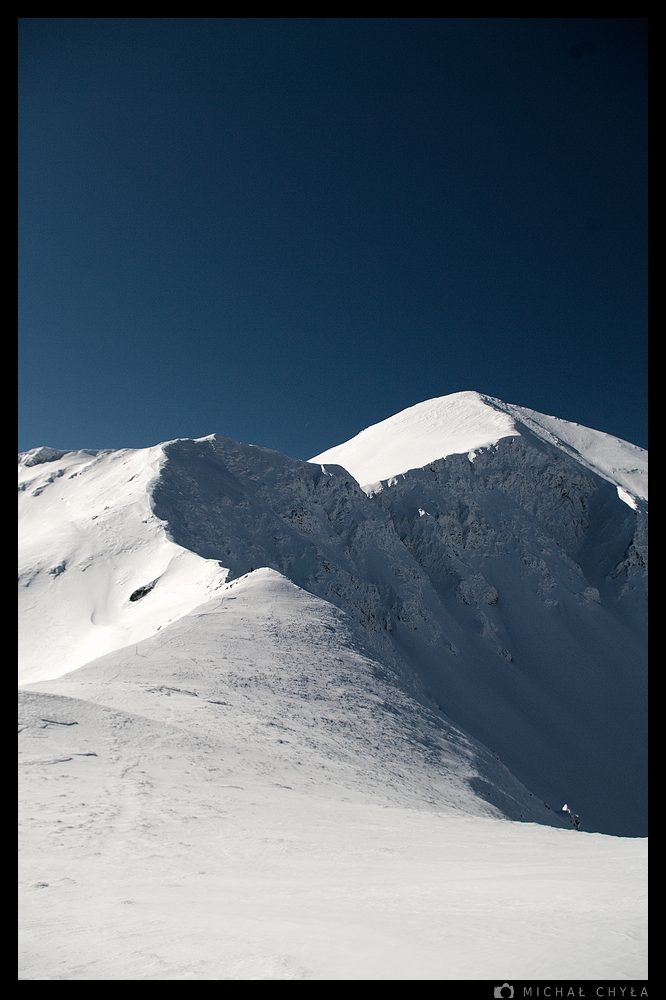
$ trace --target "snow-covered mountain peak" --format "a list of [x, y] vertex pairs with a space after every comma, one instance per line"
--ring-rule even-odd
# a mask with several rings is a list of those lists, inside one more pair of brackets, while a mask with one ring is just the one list
[[349, 440], [325, 451], [310, 460], [315, 463], [340, 465], [348, 471], [367, 492], [376, 492], [382, 482], [455, 454], [468, 454], [471, 462], [475, 457], [475, 452], [508, 437], [523, 436], [534, 438], [557, 448], [633, 497], [648, 499], [647, 452], [639, 447], [609, 434], [473, 391], [463, 391], [421, 402], [367, 428]]
[[[521, 783], [546, 801], [584, 803], [586, 828], [633, 834], [644, 831], [644, 678], [647, 503], [637, 498], [647, 453], [615, 438], [473, 392], [425, 402], [371, 429], [388, 462], [402, 444], [405, 474], [371, 497], [355, 483], [358, 470], [341, 455], [333, 466], [306, 462], [217, 435], [173, 441], [142, 450], [58, 452], [41, 449], [19, 465], [19, 529], [20, 674], [22, 682], [47, 682], [124, 647], [138, 664], [143, 644], [191, 617], [195, 610], [233, 587], [223, 606], [240, 608], [240, 578], [250, 575], [242, 590], [254, 607], [258, 584], [270, 570], [281, 574], [280, 595], [297, 600], [285, 581], [341, 611], [355, 647], [394, 677], [400, 690], [434, 712], [441, 712], [498, 756]], [[241, 629], [252, 660], [257, 643], [258, 618]], [[418, 456], [413, 468], [415, 446], [431, 448]], [[311, 620], [306, 645], [319, 627]], [[189, 687], [174, 675], [172, 688]]]
[[69, 452], [45, 446], [41, 446], [29, 450], [18, 455], [18, 463], [20, 467], [29, 468], [42, 464], [58, 461], [66, 456]]
[[[19, 709], [22, 978], [382, 978], [503, 977], [640, 977], [643, 973], [644, 844], [646, 829], [646, 707], [647, 454], [626, 441], [468, 391], [421, 403], [369, 429], [312, 464], [216, 434], [115, 451], [36, 449], [19, 456]], [[355, 480], [391, 476], [390, 488], [362, 489]], [[563, 801], [579, 815], [584, 833], [572, 833]], [[587, 901], [572, 923], [572, 898]]]
[[494, 444], [502, 438], [519, 434], [512, 417], [489, 404], [479, 392], [465, 391], [421, 402], [363, 430], [353, 438], [314, 457], [311, 461], [322, 464], [337, 464], [347, 469], [362, 486], [369, 489], [376, 484], [449, 455], [467, 452]]

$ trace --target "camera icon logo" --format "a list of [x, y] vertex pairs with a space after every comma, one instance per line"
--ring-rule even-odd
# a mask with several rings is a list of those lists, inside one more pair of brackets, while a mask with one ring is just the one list
[[514, 996], [514, 987], [506, 982], [504, 984], [494, 987], [494, 998], [499, 998], [499, 1000], [511, 1000]]

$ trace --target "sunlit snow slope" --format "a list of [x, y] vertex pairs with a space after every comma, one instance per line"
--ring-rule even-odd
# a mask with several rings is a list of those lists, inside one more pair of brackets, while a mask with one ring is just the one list
[[505, 437], [529, 433], [565, 451], [586, 466], [634, 496], [647, 499], [647, 453], [637, 446], [607, 434], [471, 391], [466, 391], [422, 402], [363, 430], [353, 438], [314, 457], [311, 462], [343, 465], [359, 483], [370, 491], [383, 481], [453, 454], [471, 452], [494, 444]]
[[216, 596], [147, 640], [110, 654], [59, 679], [41, 683], [42, 690], [111, 707], [178, 728], [193, 745], [212, 740], [220, 766], [253, 777], [320, 791], [331, 785], [340, 793], [370, 795], [379, 801], [413, 805], [426, 803], [457, 812], [528, 819], [564, 826], [564, 820], [518, 784], [496, 757], [404, 689], [399, 674], [370, 657], [358, 644], [343, 612], [295, 586], [272, 569], [259, 569], [222, 587]]
[[[301, 590], [273, 570], [259, 569], [222, 587], [213, 598], [153, 636], [62, 677], [24, 689], [19, 693], [20, 827], [20, 977], [24, 979], [463, 979], [519, 977], [640, 978], [646, 974], [645, 899], [646, 843], [544, 826], [559, 819], [512, 777], [495, 756], [403, 689], [401, 678], [362, 650], [345, 613]], [[502, 815], [533, 822], [510, 823]]]
[[[48, 450], [23, 456], [20, 466], [20, 681], [59, 677], [102, 655], [149, 638], [213, 596], [223, 583], [265, 566], [341, 610], [358, 646], [397, 678], [400, 689], [486, 746], [537, 799], [555, 805], [568, 801], [582, 815], [586, 829], [639, 836], [646, 830], [646, 602], [647, 504], [639, 481], [645, 470], [645, 453], [611, 437], [533, 414], [521, 423], [498, 402], [469, 393], [434, 401], [425, 408], [459, 450], [408, 469], [369, 497], [342, 466], [298, 461], [269, 450], [218, 437], [175, 441], [144, 451], [64, 454]], [[407, 435], [415, 408], [391, 419], [404, 430], [399, 451], [414, 454], [429, 435], [417, 420], [415, 437]], [[521, 431], [505, 434], [512, 421]]]
[[[112, 650], [152, 635], [157, 628], [196, 607], [227, 578], [216, 561], [204, 560], [169, 540], [163, 525], [152, 513], [150, 490], [165, 458], [162, 446], [142, 450], [61, 452], [47, 448], [35, 449], [19, 458], [19, 678], [23, 682], [58, 676]], [[141, 587], [155, 587], [153, 601], [130, 600]]]
[[[19, 492], [21, 979], [384, 979], [641, 978], [645, 977], [646, 678], [647, 455], [626, 442], [472, 392], [415, 406], [310, 463], [214, 435], [135, 451], [65, 453], [43, 447], [19, 457]], [[566, 800], [582, 817], [583, 833], [571, 830], [559, 808]]]

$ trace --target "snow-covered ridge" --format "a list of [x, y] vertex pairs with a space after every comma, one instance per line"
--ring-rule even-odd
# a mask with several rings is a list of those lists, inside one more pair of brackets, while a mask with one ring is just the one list
[[511, 416], [487, 405], [482, 396], [475, 392], [460, 392], [451, 395], [424, 401], [363, 430], [353, 438], [312, 458], [312, 463], [340, 465], [350, 472], [361, 486], [368, 491], [381, 482], [449, 455], [468, 452], [494, 444], [499, 440], [519, 433]]
[[[18, 462], [19, 466], [30, 467], [59, 460], [69, 453], [65, 451], [44, 446], [35, 448], [23, 453], [19, 453], [18, 458]], [[93, 456], [98, 452], [90, 451], [85, 452]]]
[[484, 397], [489, 404], [512, 415], [522, 434], [526, 428], [538, 437], [565, 452], [585, 466], [634, 497], [648, 500], [648, 452], [636, 445], [609, 434], [552, 416], [546, 415], [515, 404], [506, 404], [499, 400], [489, 397]]
[[503, 438], [531, 434], [565, 452], [585, 466], [634, 497], [648, 499], [647, 451], [614, 436], [472, 391], [465, 391], [424, 401], [365, 429], [348, 441], [327, 450], [311, 459], [313, 463], [342, 465], [367, 492], [375, 492], [382, 482], [451, 455], [468, 453], [473, 461], [476, 450], [494, 445]]
[[[312, 464], [215, 435], [120, 452], [33, 450], [19, 460], [21, 666], [30, 685], [19, 691], [21, 979], [389, 979], [642, 978], [645, 974], [645, 842], [645, 824], [647, 503], [620, 480], [642, 488], [640, 450], [602, 434], [474, 394], [448, 400], [462, 453], [428, 461], [369, 497], [341, 465]], [[565, 800], [582, 816], [584, 833], [561, 828]], [[429, 419], [435, 446], [442, 407], [434, 400]]]
[[[494, 755], [405, 690], [399, 676], [364, 652], [351, 630], [348, 617], [331, 604], [307, 593], [273, 570], [263, 567], [222, 586], [213, 598], [143, 642], [113, 652], [61, 678], [30, 688], [98, 704], [207, 736], [214, 745], [216, 763], [237, 761], [234, 779], [277, 780], [283, 787], [330, 788], [368, 800], [414, 806], [433, 805], [454, 815], [508, 816], [563, 827], [562, 818], [519, 784]], [[478, 788], [493, 789], [492, 795], [478, 795]], [[302, 768], [303, 758], [309, 759], [310, 767]]]
[[[170, 540], [163, 523], [153, 514], [150, 490], [165, 460], [163, 445], [137, 450], [64, 452], [49, 448], [34, 449], [20, 456], [18, 473], [19, 507], [19, 654], [20, 678], [23, 683], [57, 676], [122, 646], [147, 638], [167, 621], [177, 619], [208, 598], [227, 576], [216, 560], [205, 560]], [[147, 602], [133, 596], [143, 588], [158, 589], [159, 601]]]
[[[265, 566], [344, 612], [359, 648], [400, 677], [401, 690], [445, 714], [480, 743], [490, 748], [525, 786], [547, 801], [585, 802], [586, 828], [630, 834], [643, 833], [644, 630], [647, 545], [647, 503], [618, 497], [618, 489], [572, 453], [573, 445], [553, 443], [522, 423], [520, 433], [505, 435], [495, 444], [430, 462], [370, 498], [343, 467], [309, 463], [215, 435], [195, 440], [183, 439], [140, 451], [51, 453], [19, 468], [21, 665], [22, 682], [55, 678], [112, 651], [141, 644], [210, 599], [228, 582]], [[474, 396], [462, 401], [462, 411], [489, 412], [496, 431], [516, 418]], [[248, 655], [256, 653], [256, 636], [249, 628]]]

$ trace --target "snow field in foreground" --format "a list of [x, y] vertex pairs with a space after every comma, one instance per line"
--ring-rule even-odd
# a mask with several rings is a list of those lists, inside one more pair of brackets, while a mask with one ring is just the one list
[[645, 897], [646, 842], [489, 819], [383, 805], [357, 795], [332, 797], [246, 776], [239, 760], [230, 773], [202, 739], [197, 746], [177, 728], [50, 694], [22, 693], [25, 743], [21, 782], [20, 973], [23, 979], [303, 979], [645, 978], [646, 974]]

